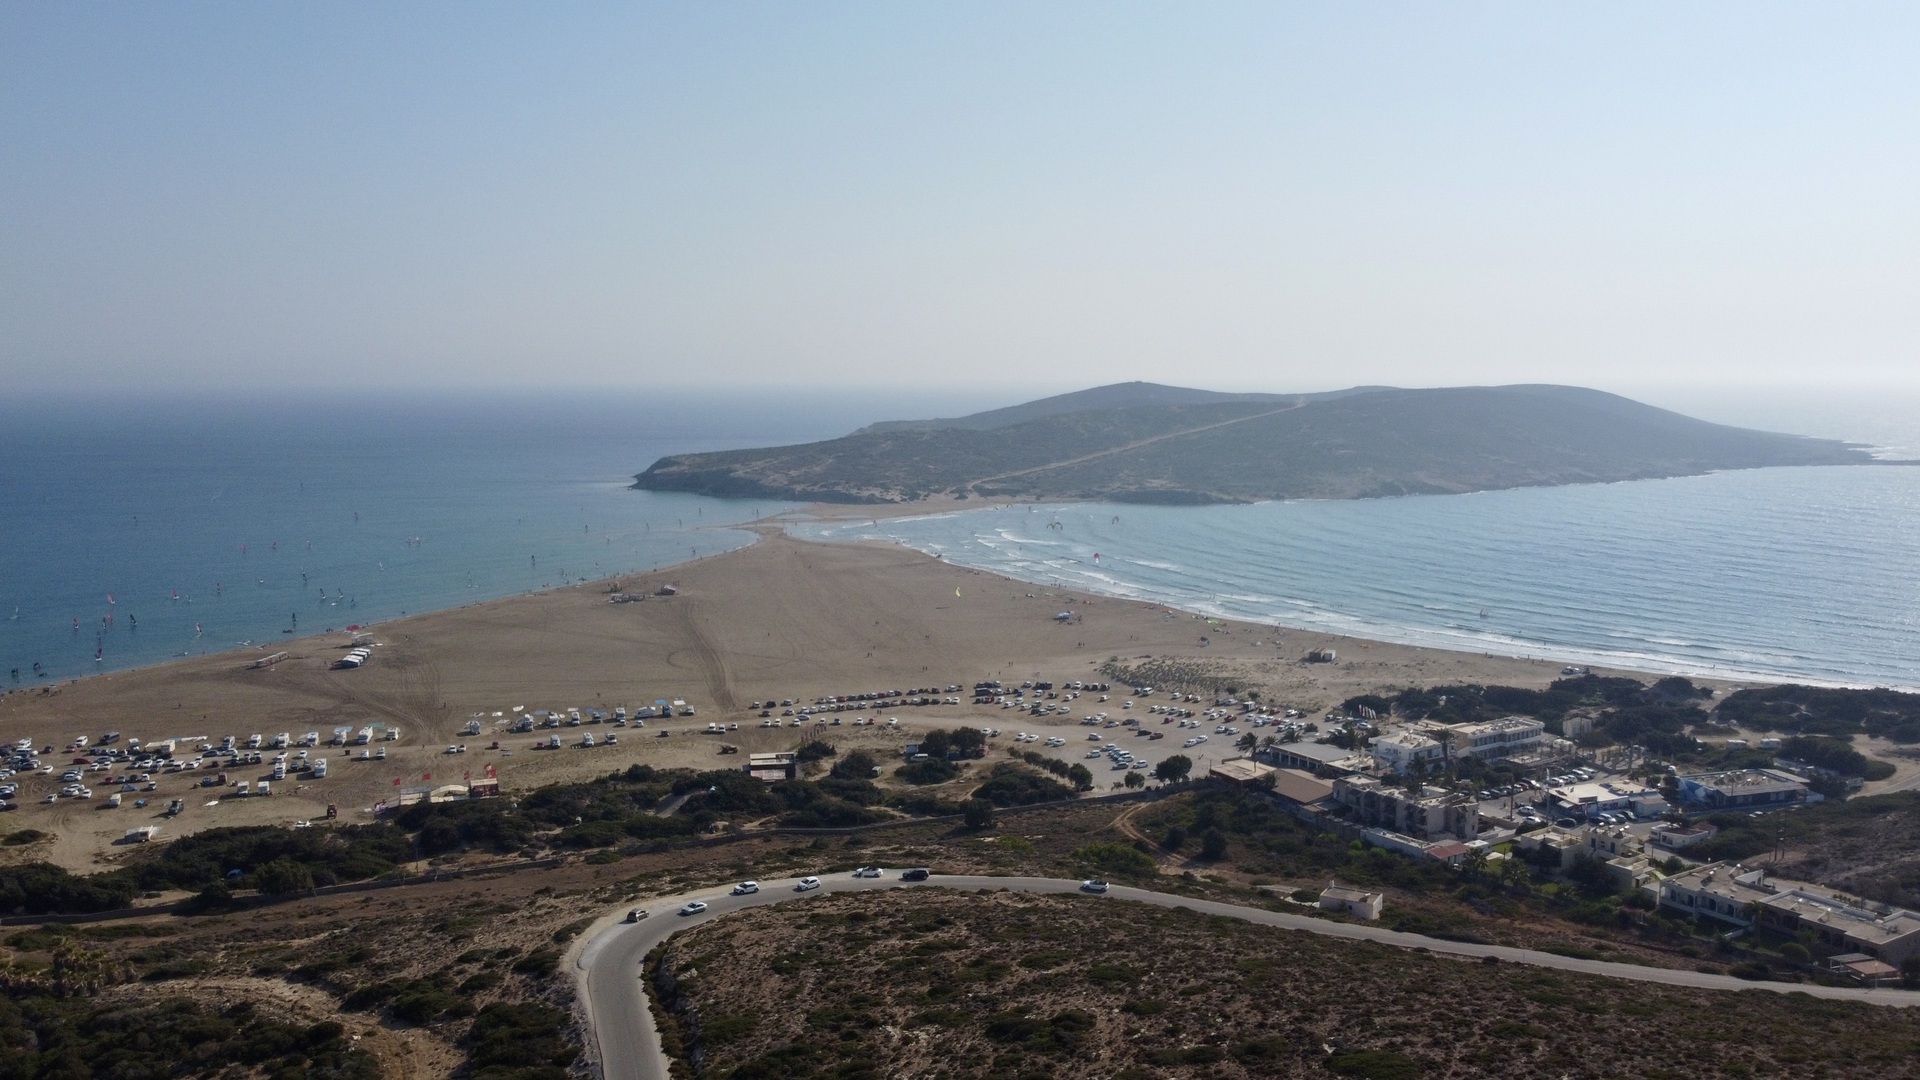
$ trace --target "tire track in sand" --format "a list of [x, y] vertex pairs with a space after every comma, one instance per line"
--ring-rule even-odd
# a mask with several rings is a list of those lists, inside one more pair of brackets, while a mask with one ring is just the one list
[[671, 607], [679, 630], [687, 646], [693, 653], [702, 671], [715, 706], [725, 712], [739, 709], [730, 675], [720, 650], [713, 644], [699, 624], [696, 603], [685, 598], [676, 598]]

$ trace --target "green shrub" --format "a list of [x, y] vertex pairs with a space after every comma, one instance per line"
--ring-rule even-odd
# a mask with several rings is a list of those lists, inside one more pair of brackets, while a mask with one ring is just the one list
[[1117, 876], [1146, 876], [1156, 873], [1157, 865], [1153, 859], [1130, 845], [1107, 841], [1096, 841], [1081, 846], [1072, 851], [1075, 859], [1096, 869]]
[[1073, 789], [1051, 779], [1008, 764], [995, 765], [989, 780], [973, 791], [971, 797], [985, 800], [998, 807], [1018, 806], [1070, 799], [1074, 794]]
[[1365, 1080], [1411, 1080], [1423, 1071], [1419, 1063], [1396, 1052], [1380, 1050], [1363, 1050], [1337, 1054], [1327, 1060], [1327, 1068], [1342, 1076], [1359, 1077]]
[[565, 1041], [567, 1014], [537, 1001], [490, 1004], [475, 1017], [468, 1034], [469, 1064], [474, 1080], [563, 1080], [580, 1051]]
[[1218, 860], [1226, 856], [1228, 848], [1228, 839], [1224, 833], [1217, 829], [1210, 829], [1203, 835], [1201, 853], [1202, 857], [1210, 861]]
[[923, 760], [909, 762], [895, 770], [895, 776], [909, 783], [920, 785], [929, 785], [947, 782], [961, 774], [959, 766], [943, 758], [929, 757]]
[[556, 970], [561, 956], [559, 951], [551, 949], [541, 949], [529, 953], [515, 961], [512, 966], [513, 972], [538, 976], [550, 975]]

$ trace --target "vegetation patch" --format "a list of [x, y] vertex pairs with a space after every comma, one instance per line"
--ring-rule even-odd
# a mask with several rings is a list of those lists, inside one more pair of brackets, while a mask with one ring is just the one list
[[[720, 1023], [725, 1040], [706, 1039], [705, 1075], [720, 1077], [861, 1076], [1026, 1077], [1350, 1077], [1412, 1080], [1427, 1077], [1641, 1076], [1653, 1065], [1690, 1078], [1811, 1075], [1864, 1080], [1902, 1073], [1920, 1050], [1920, 1030], [1903, 1010], [1775, 995], [1701, 991], [1503, 964], [1485, 965], [1110, 899], [1001, 893], [955, 893], [933, 889], [820, 897], [802, 909], [776, 906], [695, 926], [675, 939], [682, 956], [699, 957], [699, 978], [681, 982], [709, 1033]], [[1592, 1018], [1630, 1017], [1634, 1039], [1594, 1040]], [[1495, 1022], [1462, 1025], [1460, 1000]]]

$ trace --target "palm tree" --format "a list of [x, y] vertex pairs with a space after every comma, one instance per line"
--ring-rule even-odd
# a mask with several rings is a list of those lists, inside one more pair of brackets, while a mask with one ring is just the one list
[[1252, 753], [1258, 742], [1257, 736], [1250, 731], [1240, 736], [1235, 744], [1235, 748], [1244, 753]]
[[1513, 855], [1501, 861], [1498, 871], [1498, 875], [1502, 884], [1509, 887], [1517, 885], [1527, 880], [1530, 876], [1530, 872], [1524, 861]]
[[1469, 851], [1463, 862], [1463, 872], [1472, 877], [1479, 877], [1486, 876], [1489, 862], [1487, 849], [1481, 848], [1476, 848]]
[[112, 967], [102, 954], [82, 947], [68, 939], [59, 943], [53, 951], [50, 975], [54, 992], [60, 996], [74, 996], [80, 993], [96, 994], [112, 975]]

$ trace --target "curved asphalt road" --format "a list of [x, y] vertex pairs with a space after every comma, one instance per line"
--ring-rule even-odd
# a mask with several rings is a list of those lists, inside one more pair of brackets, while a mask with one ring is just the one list
[[[748, 907], [833, 893], [930, 886], [976, 891], [1005, 889], [1025, 893], [1076, 894], [1080, 882], [1045, 878], [936, 875], [930, 882], [907, 885], [894, 869], [882, 879], [855, 879], [845, 874], [823, 879], [821, 889], [795, 893], [796, 878], [762, 881], [760, 893], [733, 897], [727, 887], [646, 901], [640, 906], [651, 915], [635, 924], [622, 923], [627, 906], [602, 920], [574, 956], [591, 1036], [597, 1041], [603, 1080], [666, 1080], [669, 1071], [639, 972], [644, 955], [674, 932]], [[1259, 924], [1467, 957], [1495, 956], [1507, 962], [1676, 986], [1730, 991], [1755, 990], [1804, 993], [1816, 997], [1904, 1007], [1920, 1006], [1920, 992], [1858, 989], [1743, 980], [1729, 976], [1566, 957], [1530, 950], [1447, 941], [1361, 924], [1335, 922], [1303, 915], [1232, 905], [1114, 885], [1105, 896], [1235, 918]], [[694, 917], [676, 914], [690, 900], [706, 900], [710, 909]]]

